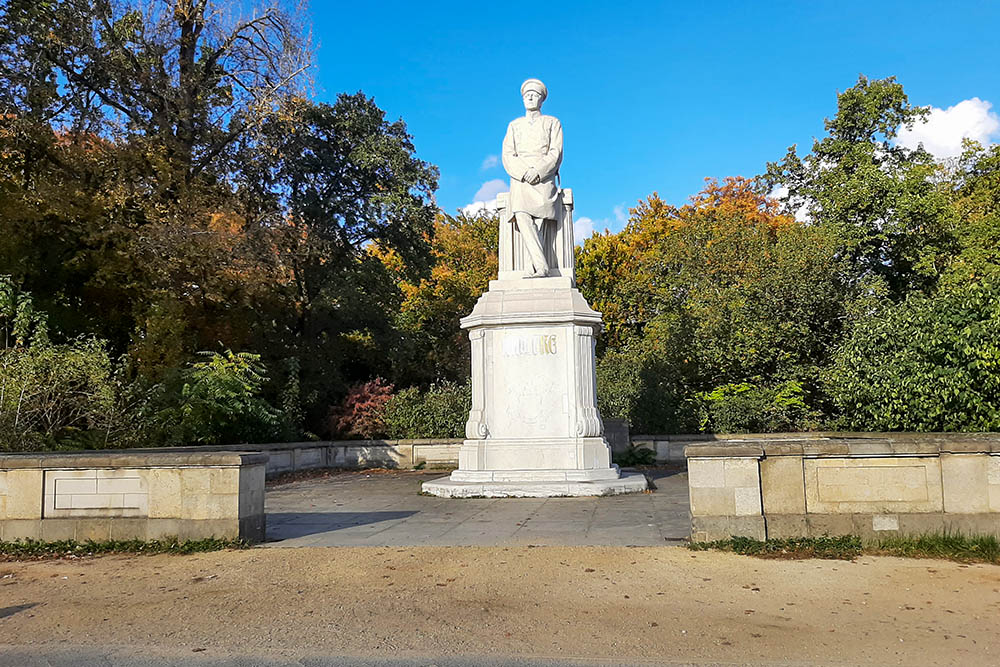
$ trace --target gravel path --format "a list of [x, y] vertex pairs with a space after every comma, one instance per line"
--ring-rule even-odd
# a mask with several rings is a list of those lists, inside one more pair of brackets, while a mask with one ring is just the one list
[[509, 547], [336, 548], [260, 549], [181, 556], [161, 555], [0, 564], [0, 665], [247, 665], [682, 664], [840, 664], [963, 665], [996, 664], [1000, 651], [1000, 567], [921, 560], [864, 557], [856, 561], [765, 561], [718, 553], [693, 553], [681, 547]]

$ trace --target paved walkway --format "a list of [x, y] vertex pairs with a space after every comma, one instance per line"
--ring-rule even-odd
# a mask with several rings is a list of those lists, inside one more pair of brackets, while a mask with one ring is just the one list
[[283, 547], [342, 546], [500, 546], [519, 545], [560, 546], [655, 546], [680, 543], [688, 537], [690, 525], [686, 471], [663, 469], [646, 472], [656, 489], [652, 492], [596, 498], [502, 499], [449, 499], [420, 495], [420, 483], [443, 476], [441, 472], [394, 471], [390, 472], [336, 472], [323, 477], [268, 487], [266, 499], [268, 546]]

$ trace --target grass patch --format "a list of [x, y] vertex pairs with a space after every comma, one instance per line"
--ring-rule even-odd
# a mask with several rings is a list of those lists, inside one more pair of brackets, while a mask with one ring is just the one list
[[1000, 540], [993, 536], [966, 536], [959, 534], [944, 533], [913, 536], [897, 536], [868, 540], [852, 535], [831, 537], [827, 536], [803, 538], [772, 539], [761, 541], [751, 538], [734, 536], [724, 540], [689, 543], [689, 549], [697, 551], [716, 550], [763, 558], [782, 559], [822, 559], [853, 560], [862, 554], [914, 558], [933, 558], [969, 563], [981, 563], [1000, 564]]
[[852, 560], [863, 553], [863, 544], [860, 538], [855, 536], [773, 539], [762, 541], [751, 538], [734, 536], [727, 539], [709, 542], [691, 542], [689, 548], [696, 551], [717, 550], [763, 558], [784, 559], [807, 559], [812, 558], [846, 560]]
[[1000, 541], [993, 535], [979, 536], [967, 536], [947, 533], [905, 537], [890, 537], [879, 540], [866, 548], [866, 553], [878, 555], [919, 558], [934, 558], [966, 562], [976, 562], [1000, 564]]
[[35, 540], [19, 540], [11, 542], [0, 542], [0, 561], [41, 560], [67, 558], [84, 558], [112, 554], [189, 554], [230, 549], [245, 549], [251, 546], [248, 542], [241, 540], [223, 539], [181, 540], [174, 538], [170, 539], [146, 541], [142, 540], [120, 540], [79, 542], [72, 540], [50, 542]]

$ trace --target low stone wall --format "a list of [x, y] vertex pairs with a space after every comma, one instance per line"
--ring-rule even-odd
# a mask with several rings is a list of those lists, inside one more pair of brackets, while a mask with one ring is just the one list
[[0, 457], [0, 541], [21, 539], [62, 540], [156, 539], [175, 537], [186, 540], [212, 537], [260, 542], [265, 536], [264, 491], [266, 455], [254, 452], [128, 451], [9, 455]]
[[[210, 448], [214, 450], [256, 451], [268, 454], [267, 478], [294, 471], [330, 468], [362, 468], [377, 467], [411, 469], [420, 466], [431, 468], [453, 468], [458, 466], [459, 452], [464, 439], [405, 439], [399, 440], [380, 439], [376, 440], [325, 441], [291, 443], [251, 444]], [[605, 436], [615, 453], [627, 450], [630, 441], [628, 426], [624, 421], [607, 419], [605, 423]]]
[[666, 464], [686, 464], [685, 448], [690, 445], [698, 445], [708, 443], [717, 443], [742, 442], [748, 440], [768, 440], [776, 438], [791, 438], [812, 437], [829, 434], [805, 433], [773, 434], [702, 434], [660, 434], [656, 435], [640, 434], [631, 436], [631, 444], [637, 448], [649, 449], [655, 453], [655, 459], [657, 463]]
[[[458, 466], [458, 452], [463, 441], [459, 439], [421, 439], [417, 440], [367, 440], [253, 444], [213, 447], [210, 451], [251, 451], [267, 454], [266, 476], [270, 478], [284, 473], [329, 468], [371, 468], [375, 467], [409, 469], [421, 466], [429, 468], [448, 468]], [[188, 452], [198, 448], [186, 448]]]
[[745, 535], [756, 539], [853, 534], [864, 537], [941, 532], [1000, 536], [1000, 434], [790, 434], [763, 436], [731, 436], [725, 441], [707, 441], [690, 444], [685, 449], [688, 468], [693, 541], [705, 541]]

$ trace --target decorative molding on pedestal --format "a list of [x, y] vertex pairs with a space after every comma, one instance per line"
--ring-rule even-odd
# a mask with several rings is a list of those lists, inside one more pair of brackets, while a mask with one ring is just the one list
[[[472, 439], [487, 438], [489, 431], [485, 418], [484, 389], [485, 378], [481, 376], [485, 372], [485, 365], [473, 368], [473, 372], [479, 373], [480, 377], [472, 379], [472, 404], [465, 430], [466, 438]], [[483, 355], [483, 348], [485, 333], [482, 329], [469, 332], [473, 358]]]
[[643, 474], [622, 475], [612, 461], [596, 399], [595, 336], [601, 325], [601, 315], [591, 309], [577, 289], [563, 277], [548, 278], [492, 281], [489, 290], [480, 298], [471, 314], [460, 322], [469, 331], [472, 359], [472, 404], [466, 428], [466, 439], [459, 453], [459, 468], [450, 477], [425, 483], [424, 492], [447, 497], [529, 497], [607, 495], [640, 491], [648, 487]]
[[596, 343], [593, 328], [588, 326], [576, 326], [574, 329], [576, 341], [577, 367], [580, 373], [576, 386], [581, 395], [578, 399], [579, 411], [576, 428], [576, 436], [581, 437], [598, 437], [603, 435], [604, 431], [603, 423], [596, 405], [596, 381], [595, 356]]

